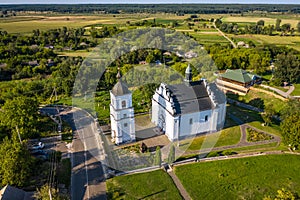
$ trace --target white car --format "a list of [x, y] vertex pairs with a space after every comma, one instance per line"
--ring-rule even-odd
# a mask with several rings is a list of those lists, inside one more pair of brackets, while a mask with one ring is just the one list
[[39, 143], [32, 146], [31, 149], [34, 150], [43, 149], [45, 145], [43, 144], [45, 143], [40, 142]]

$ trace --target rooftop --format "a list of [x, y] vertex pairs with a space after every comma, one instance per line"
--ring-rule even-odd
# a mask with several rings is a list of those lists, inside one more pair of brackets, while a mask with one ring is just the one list
[[220, 75], [221, 78], [224, 78], [236, 81], [242, 83], [247, 83], [252, 81], [254, 76], [259, 77], [259, 76], [253, 73], [248, 72], [244, 70], [240, 69], [233, 70], [227, 69], [225, 73]]
[[111, 91], [115, 96], [120, 96], [125, 95], [131, 93], [128, 88], [126, 84], [120, 79], [118, 81]]
[[213, 104], [208, 94], [205, 86], [203, 82], [204, 81], [194, 81], [189, 84], [181, 83], [183, 84], [169, 85], [168, 87], [170, 92], [171, 92], [175, 108], [175, 111], [176, 115], [197, 112], [205, 110], [209, 110], [213, 108]]

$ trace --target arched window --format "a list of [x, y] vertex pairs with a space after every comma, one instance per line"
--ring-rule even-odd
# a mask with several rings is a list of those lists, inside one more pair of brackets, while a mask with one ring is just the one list
[[122, 102], [122, 108], [125, 108], [126, 106], [126, 101], [124, 99]]

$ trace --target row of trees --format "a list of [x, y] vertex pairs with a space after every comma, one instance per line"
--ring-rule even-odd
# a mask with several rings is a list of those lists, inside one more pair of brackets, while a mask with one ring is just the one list
[[260, 20], [255, 24], [248, 25], [242, 26], [237, 23], [230, 23], [222, 22], [222, 20], [221, 19], [217, 19], [215, 23], [218, 28], [224, 32], [232, 34], [257, 34], [270, 35], [274, 35], [275, 31], [280, 32], [281, 32], [281, 35], [287, 35], [289, 32], [291, 36], [292, 34], [293, 36], [297, 29], [298, 33], [300, 33], [300, 21], [297, 25], [296, 29], [293, 27], [288, 23], [280, 25], [282, 20], [278, 19], [276, 20], [276, 24], [274, 25], [269, 25], [265, 26], [265, 24], [264, 20]]
[[28, 11], [45, 12], [72, 13], [110, 13], [114, 14], [119, 13], [166, 13], [187, 14], [192, 13], [199, 14], [206, 14], [213, 13], [218, 14], [225, 13], [223, 14], [232, 13], [238, 13], [258, 11], [277, 12], [281, 13], [282, 12], [299, 13], [300, 8], [299, 5], [277, 4], [256, 4], [230, 4], [232, 5], [226, 4], [96, 4], [92, 5], [88, 4], [72, 5], [64, 4], [66, 5], [2, 5], [1, 10], [5, 12], [10, 11], [21, 12]]

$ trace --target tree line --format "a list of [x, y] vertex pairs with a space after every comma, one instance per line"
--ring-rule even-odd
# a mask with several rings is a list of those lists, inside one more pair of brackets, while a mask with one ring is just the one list
[[282, 5], [276, 4], [213, 4], [83, 4], [77, 5], [73, 4], [69, 5], [65, 4], [55, 5], [28, 5], [25, 4], [21, 5], [1, 5], [0, 9], [4, 12], [20, 12], [33, 11], [37, 12], [66, 13], [73, 13], [71, 14], [80, 13], [109, 13], [113, 14], [124, 13], [162, 13], [160, 12], [169, 13], [173, 13], [181, 15], [186, 14], [217, 14], [238, 13], [258, 11], [276, 12], [279, 13], [283, 12], [298, 13], [300, 12], [300, 6], [297, 4], [293, 5], [283, 4]]
[[228, 22], [224, 22], [220, 19], [216, 19], [215, 23], [218, 28], [222, 31], [226, 33], [233, 34], [255, 34], [270, 35], [270, 36], [279, 34], [276, 32], [280, 32], [281, 37], [282, 36], [288, 36], [286, 35], [295, 36], [295, 35], [296, 30], [299, 34], [300, 32], [300, 20], [298, 23], [296, 28], [292, 27], [290, 23], [281, 24], [281, 19], [276, 19], [276, 23], [272, 25], [265, 25], [265, 21], [263, 20], [259, 20], [256, 24], [252, 24], [243, 26], [239, 24], [234, 22], [230, 23]]

